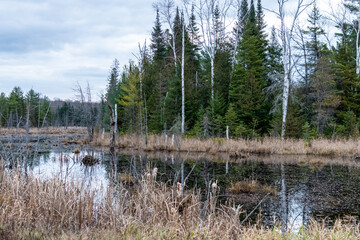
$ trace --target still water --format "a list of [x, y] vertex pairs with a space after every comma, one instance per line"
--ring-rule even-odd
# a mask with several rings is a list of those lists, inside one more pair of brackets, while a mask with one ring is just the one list
[[[243, 219], [248, 213], [253, 212], [246, 222], [251, 223], [260, 217], [261, 221], [268, 226], [279, 224], [296, 230], [302, 225], [308, 224], [311, 219], [324, 220], [330, 225], [338, 218], [350, 218], [357, 222], [360, 218], [360, 169], [358, 164], [343, 164], [330, 161], [320, 162], [304, 160], [291, 160], [292, 156], [287, 156], [291, 161], [277, 161], [269, 160], [265, 157], [259, 157], [255, 160], [250, 158], [234, 161], [219, 159], [213, 159], [199, 158], [195, 160], [166, 153], [156, 157], [151, 157], [146, 154], [124, 154], [120, 152], [113, 155], [101, 150], [97, 151], [82, 149], [80, 154], [74, 154], [71, 148], [67, 150], [52, 148], [34, 155], [21, 164], [26, 174], [30, 174], [45, 180], [54, 177], [75, 181], [85, 187], [95, 190], [105, 189], [109, 184], [123, 184], [121, 176], [127, 176], [138, 177], [155, 167], [159, 168], [157, 180], [171, 184], [186, 180], [186, 189], [194, 188], [201, 191], [205, 196], [211, 182], [217, 180], [220, 189], [217, 193], [220, 204], [230, 199], [237, 204], [241, 204], [245, 212]], [[272, 195], [265, 192], [246, 192], [234, 193], [228, 190], [233, 184], [241, 181], [254, 181], [260, 185], [274, 190]], [[92, 155], [100, 160], [100, 163], [93, 166], [86, 166], [81, 163], [81, 159], [88, 154]], [[97, 196], [100, 201], [101, 196]]]

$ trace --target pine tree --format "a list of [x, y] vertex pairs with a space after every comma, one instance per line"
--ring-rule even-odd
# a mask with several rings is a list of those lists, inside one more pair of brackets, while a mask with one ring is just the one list
[[237, 134], [238, 120], [236, 112], [233, 104], [230, 104], [224, 118], [225, 119], [225, 123], [229, 128], [229, 135], [232, 136], [236, 136]]
[[8, 124], [12, 127], [21, 125], [22, 121], [25, 117], [26, 111], [26, 107], [25, 100], [23, 94], [23, 93], [20, 87], [14, 87], [14, 88], [10, 94], [8, 101], [9, 107], [9, 120]]
[[267, 85], [271, 86], [272, 85], [277, 82], [281, 81], [281, 76], [283, 73], [282, 52], [282, 50], [277, 38], [276, 33], [275, 27], [272, 27], [269, 44], [267, 50], [268, 53], [267, 58], [267, 63], [268, 75], [268, 79], [269, 81]]
[[140, 129], [137, 123], [141, 120], [138, 116], [139, 111], [142, 106], [140, 95], [139, 85], [140, 81], [139, 73], [140, 73], [138, 68], [134, 63], [130, 61], [129, 65], [125, 67], [125, 75], [123, 80], [120, 84], [120, 95], [117, 101], [124, 109], [124, 114], [122, 117], [126, 117], [127, 121], [123, 122], [127, 125], [127, 129], [132, 133], [139, 132]]
[[321, 15], [319, 10], [316, 5], [315, 3], [314, 6], [311, 12], [308, 17], [308, 21], [310, 25], [305, 32], [305, 34], [309, 35], [310, 39], [306, 44], [309, 53], [309, 55], [310, 74], [314, 72], [315, 70], [316, 65], [318, 62], [326, 46], [327, 45], [321, 42], [321, 38], [325, 33], [323, 29], [320, 25]]
[[[177, 58], [178, 63], [179, 62], [181, 55], [182, 37], [182, 26], [183, 20], [180, 15], [179, 10], [180, 9], [176, 8], [176, 13], [174, 18], [172, 27], [174, 35], [175, 36], [170, 36], [171, 38], [175, 38], [175, 50]], [[180, 68], [179, 64], [177, 64], [176, 74], [180, 74], [180, 71], [177, 70]], [[173, 57], [174, 59], [174, 56], [170, 56]], [[172, 39], [171, 42], [173, 42]]]
[[151, 43], [150, 47], [154, 55], [154, 60], [157, 61], [163, 60], [166, 54], [166, 47], [164, 39], [164, 34], [162, 30], [161, 25], [159, 13], [159, 10], [157, 9], [155, 24], [155, 25], [151, 34]]
[[241, 3], [240, 10], [238, 14], [237, 25], [237, 30], [239, 33], [239, 39], [238, 39], [240, 42], [241, 36], [242, 35], [249, 15], [248, 3], [248, 0], [242, 0]]
[[0, 127], [5, 126], [6, 123], [8, 119], [8, 100], [5, 94], [5, 93], [2, 92], [0, 95], [0, 107], [1, 105], [0, 112]]
[[360, 110], [358, 106], [360, 105], [360, 99], [359, 88], [360, 82], [356, 75], [356, 63], [354, 54], [355, 50], [354, 36], [349, 24], [342, 24], [344, 25], [338, 26], [341, 32], [341, 33], [337, 35], [341, 37], [337, 44], [335, 51], [335, 64], [336, 86], [338, 91], [341, 98], [341, 102], [337, 109], [336, 113], [337, 117], [337, 122], [339, 123], [343, 122], [346, 112], [350, 111], [354, 112], [356, 116], [360, 116]]
[[267, 132], [269, 125], [269, 106], [265, 98], [265, 94], [263, 90], [266, 86], [266, 74], [264, 52], [263, 45], [256, 19], [256, 15], [253, 0], [251, 3], [249, 17], [245, 26], [243, 37], [239, 45], [239, 52], [237, 56], [238, 63], [236, 64], [232, 82], [232, 87], [230, 91], [231, 97], [231, 102], [234, 104], [239, 120], [245, 124], [248, 129], [253, 129], [263, 134]]
[[188, 25], [187, 30], [189, 34], [189, 39], [191, 44], [195, 47], [196, 47], [196, 50], [199, 50], [198, 46], [196, 44], [198, 43], [196, 43], [199, 39], [199, 29], [196, 23], [196, 17], [194, 13], [194, 6], [192, 6], [191, 13], [189, 20], [189, 24]]
[[323, 134], [324, 129], [330, 120], [332, 120], [336, 108], [340, 102], [340, 98], [337, 92], [335, 84], [335, 77], [333, 71], [333, 63], [328, 55], [323, 54], [318, 60], [315, 70], [312, 77], [310, 88], [310, 95], [313, 101], [314, 109], [314, 122], [318, 132], [318, 134]]
[[108, 104], [110, 104], [112, 107], [116, 103], [117, 93], [118, 86], [120, 73], [119, 70], [119, 63], [117, 59], [115, 58], [112, 65], [110, 69], [110, 74], [108, 78], [108, 83], [106, 97]]
[[27, 94], [26, 97], [26, 102], [31, 105], [29, 107], [30, 112], [29, 115], [30, 125], [36, 127], [40, 127], [39, 116], [40, 94], [35, 92], [32, 88]]

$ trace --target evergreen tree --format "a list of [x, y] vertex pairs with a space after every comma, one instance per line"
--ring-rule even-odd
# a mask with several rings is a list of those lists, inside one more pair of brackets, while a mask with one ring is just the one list
[[313, 102], [314, 116], [313, 120], [315, 124], [318, 134], [323, 134], [325, 128], [329, 121], [333, 120], [334, 113], [336, 108], [340, 102], [340, 97], [336, 89], [335, 78], [333, 69], [334, 69], [329, 53], [326, 55], [323, 53], [321, 57], [317, 59], [317, 63], [316, 68], [312, 76], [310, 88], [310, 96]]
[[117, 91], [120, 73], [119, 70], [119, 63], [117, 59], [114, 59], [113, 63], [110, 70], [110, 74], [108, 80], [107, 92], [106, 97], [108, 104], [110, 104], [112, 107], [116, 103]]
[[151, 43], [150, 47], [152, 51], [154, 56], [154, 60], [158, 61], [163, 59], [165, 57], [166, 53], [166, 45], [164, 39], [164, 34], [162, 30], [161, 25], [159, 13], [159, 10], [157, 9], [155, 24], [155, 25], [151, 34]]
[[49, 98], [45, 96], [41, 101], [40, 110], [40, 127], [45, 126], [50, 126], [52, 122], [53, 118], [53, 113], [52, 115], [50, 100]]
[[117, 101], [120, 105], [124, 107], [124, 113], [121, 117], [125, 117], [129, 120], [125, 122], [127, 125], [125, 129], [132, 133], [139, 132], [140, 129], [138, 124], [140, 121], [138, 113], [142, 104], [140, 96], [139, 83], [140, 83], [139, 70], [137, 66], [132, 62], [130, 62], [128, 67], [125, 67], [125, 76], [123, 80], [120, 84], [120, 95]]
[[240, 10], [238, 14], [237, 24], [237, 28], [236, 31], [238, 31], [239, 35], [238, 33], [239, 39], [238, 39], [240, 42], [241, 36], [243, 34], [243, 30], [245, 27], [248, 17], [249, 13], [248, 4], [248, 0], [242, 0], [241, 3]]
[[0, 107], [1, 105], [0, 112], [0, 127], [5, 126], [6, 122], [7, 124], [9, 108], [8, 104], [8, 100], [5, 94], [5, 93], [2, 92], [0, 95]]
[[9, 113], [8, 126], [13, 127], [18, 126], [22, 126], [23, 120], [25, 119], [26, 109], [25, 99], [24, 98], [23, 93], [20, 87], [14, 87], [14, 88], [10, 94], [8, 102], [9, 106]]
[[269, 105], [265, 100], [265, 94], [263, 90], [266, 86], [266, 74], [264, 52], [263, 46], [256, 19], [256, 15], [253, 0], [251, 3], [249, 17], [245, 26], [243, 37], [239, 45], [239, 52], [237, 56], [237, 66], [236, 64], [232, 82], [232, 87], [230, 91], [231, 97], [231, 102], [233, 103], [240, 121], [244, 123], [247, 128], [256, 130], [256, 132], [263, 134], [267, 132], [269, 125]]
[[275, 27], [272, 27], [269, 44], [267, 50], [268, 54], [267, 57], [267, 61], [268, 77], [267, 77], [269, 81], [267, 85], [272, 85], [277, 82], [281, 81], [281, 76], [283, 73], [282, 53], [282, 49], [277, 39]]
[[344, 24], [340, 26], [338, 26], [341, 32], [341, 33], [336, 35], [341, 39], [337, 42], [337, 46], [335, 50], [335, 63], [336, 87], [340, 94], [341, 100], [336, 112], [338, 124], [339, 123], [343, 122], [346, 112], [351, 111], [357, 116], [360, 116], [360, 110], [358, 106], [360, 105], [359, 85], [360, 85], [359, 79], [356, 75], [355, 48], [354, 37], [353, 33], [349, 24]]
[[309, 53], [308, 56], [309, 56], [310, 74], [314, 72], [317, 64], [326, 46], [326, 44], [321, 42], [321, 38], [325, 33], [323, 29], [320, 25], [321, 15], [319, 10], [316, 5], [315, 3], [314, 6], [311, 12], [308, 17], [308, 23], [310, 24], [305, 32], [305, 34], [309, 35], [310, 40], [306, 44]]
[[225, 118], [225, 123], [229, 128], [229, 135], [232, 136], [237, 136], [238, 119], [237, 116], [236, 112], [234, 108], [233, 104], [230, 104], [224, 118]]
[[30, 126], [36, 127], [40, 127], [39, 111], [40, 99], [40, 94], [35, 92], [32, 88], [27, 94], [26, 96], [26, 100], [27, 104], [30, 104], [29, 108], [30, 112], [29, 114]]

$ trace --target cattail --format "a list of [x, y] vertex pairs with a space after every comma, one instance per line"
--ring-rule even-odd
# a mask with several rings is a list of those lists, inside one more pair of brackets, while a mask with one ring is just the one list
[[177, 196], [180, 197], [182, 196], [182, 187], [181, 183], [178, 182], [177, 185]]
[[217, 179], [216, 181], [212, 183], [211, 187], [212, 189], [212, 193], [214, 197], [216, 195], [217, 185]]
[[156, 180], [157, 172], [158, 172], [158, 168], [155, 167], [152, 172], [152, 176], [154, 180]]
[[149, 183], [151, 180], [151, 175], [152, 174], [148, 173], [146, 175], [146, 179]]

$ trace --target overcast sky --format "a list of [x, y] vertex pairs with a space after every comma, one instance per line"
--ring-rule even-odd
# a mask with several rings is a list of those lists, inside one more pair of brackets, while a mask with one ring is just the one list
[[[118, 59], [122, 67], [130, 58], [134, 59], [133, 53], [137, 52], [138, 41], [142, 43], [150, 36], [155, 18], [155, 12], [152, 6], [153, 0], [0, 0], [0, 92], [10, 93], [14, 86], [20, 86], [24, 92], [33, 89], [51, 98], [74, 99], [74, 87], [77, 81], [85, 87], [88, 80], [95, 96], [105, 91], [110, 67], [114, 58]], [[263, 0], [263, 7], [276, 9], [277, 0]], [[265, 11], [268, 25], [276, 21], [275, 17]], [[328, 8], [327, 0], [319, 1], [320, 8]], [[341, 0], [331, 0], [335, 3]]]

